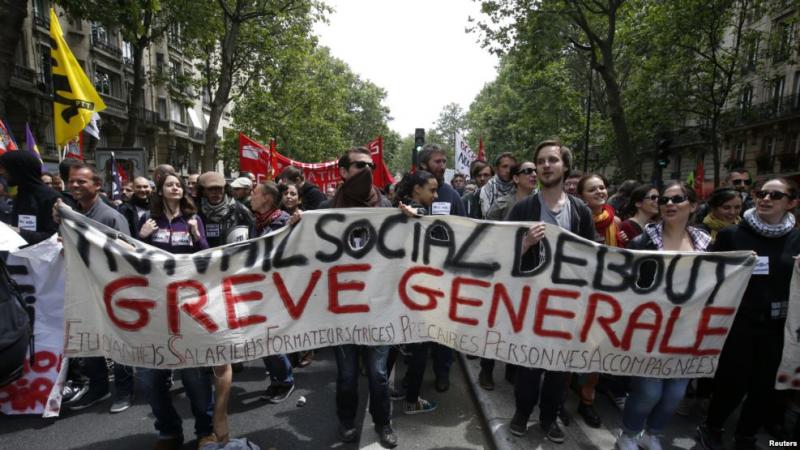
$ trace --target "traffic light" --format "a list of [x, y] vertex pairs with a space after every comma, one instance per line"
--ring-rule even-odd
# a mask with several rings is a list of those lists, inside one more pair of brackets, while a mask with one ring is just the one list
[[665, 168], [669, 165], [670, 161], [669, 157], [670, 151], [671, 139], [663, 138], [658, 141], [656, 145], [657, 153], [657, 157], [656, 161], [659, 167]]
[[416, 168], [418, 164], [418, 153], [423, 149], [425, 142], [425, 129], [421, 128], [415, 129], [414, 147], [412, 150], [412, 168]]
[[416, 130], [415, 128], [415, 151], [419, 152], [420, 151], [421, 151], [425, 143], [425, 129], [421, 128], [417, 128]]

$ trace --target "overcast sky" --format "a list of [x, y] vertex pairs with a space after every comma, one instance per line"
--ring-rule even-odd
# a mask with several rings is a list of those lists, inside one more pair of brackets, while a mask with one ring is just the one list
[[471, 0], [326, 0], [336, 11], [329, 16], [329, 24], [318, 24], [315, 28], [321, 44], [330, 48], [333, 55], [349, 64], [354, 72], [387, 90], [386, 105], [390, 108], [393, 119], [388, 125], [402, 135], [412, 134], [417, 127], [429, 128], [435, 121], [443, 106], [451, 102], [459, 103], [465, 111], [484, 85], [495, 78], [497, 59], [477, 44], [477, 35], [465, 33], [469, 16], [479, 17], [479, 5]]

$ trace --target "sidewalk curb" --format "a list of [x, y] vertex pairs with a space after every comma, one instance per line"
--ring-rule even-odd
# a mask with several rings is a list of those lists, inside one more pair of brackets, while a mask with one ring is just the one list
[[489, 398], [490, 393], [481, 388], [478, 383], [477, 374], [473, 374], [470, 366], [467, 362], [465, 353], [457, 353], [461, 365], [469, 387], [474, 399], [477, 401], [478, 407], [489, 437], [495, 450], [512, 450], [513, 446], [509, 444], [509, 440], [514, 436], [510, 434], [509, 428], [504, 426], [508, 420], [499, 416], [499, 412], [495, 409], [493, 400]]

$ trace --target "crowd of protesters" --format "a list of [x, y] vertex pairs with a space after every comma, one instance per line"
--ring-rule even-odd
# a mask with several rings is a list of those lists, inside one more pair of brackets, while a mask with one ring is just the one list
[[[538, 265], [538, 246], [547, 226], [556, 226], [603, 245], [640, 250], [695, 252], [750, 250], [769, 263], [767, 272], [751, 277], [713, 379], [666, 379], [565, 373], [506, 364], [504, 379], [514, 385], [515, 412], [508, 426], [512, 435], [526, 435], [531, 414], [538, 405], [541, 433], [555, 444], [567, 440], [563, 428], [575, 420], [564, 405], [571, 388], [579, 399], [576, 413], [589, 427], [600, 428], [604, 420], [594, 407], [597, 392], [607, 392], [620, 411], [623, 426], [615, 446], [621, 450], [661, 449], [660, 439], [671, 418], [693, 407], [701, 410], [704, 420], [697, 426], [698, 442], [705, 449], [723, 449], [723, 425], [741, 404], [733, 438], [737, 449], [756, 448], [756, 435], [763, 427], [777, 439], [799, 440], [800, 430], [784, 427], [786, 412], [800, 406], [794, 396], [773, 388], [782, 349], [792, 267], [800, 251], [800, 230], [797, 225], [798, 187], [785, 178], [769, 178], [755, 184], [746, 170], [732, 170], [707, 199], [700, 199], [693, 188], [671, 181], [662, 188], [633, 180], [624, 181], [613, 195], [604, 175], [574, 173], [572, 151], [554, 139], [540, 143], [523, 161], [510, 153], [500, 154], [493, 162], [473, 161], [468, 174], [456, 174], [449, 183], [444, 180], [447, 152], [438, 145], [426, 145], [418, 156], [419, 168], [402, 176], [398, 183], [379, 190], [372, 183], [374, 164], [370, 151], [362, 147], [349, 149], [337, 160], [341, 184], [321, 192], [298, 168], [288, 167], [273, 181], [259, 183], [247, 172], [230, 181], [216, 171], [182, 177], [169, 165], [157, 166], [150, 179], [140, 175], [122, 186], [120, 199], [110, 199], [96, 168], [76, 160], [63, 160], [57, 174], [43, 173], [41, 161], [31, 152], [14, 151], [0, 155], [0, 218], [32, 245], [58, 232], [58, 205], [63, 205], [134, 238], [172, 253], [189, 253], [254, 238], [300, 222], [304, 211], [327, 208], [394, 207], [411, 217], [426, 215], [454, 215], [487, 220], [533, 222], [522, 240], [522, 269]], [[145, 386], [158, 434], [155, 449], [178, 449], [184, 441], [180, 416], [169, 397], [173, 377], [180, 377], [190, 402], [199, 447], [229, 440], [227, 404], [240, 365], [171, 370], [134, 368], [96, 357], [71, 360], [62, 406], [75, 412], [109, 400], [111, 413], [121, 413], [132, 406], [135, 382]], [[408, 415], [435, 411], [437, 403], [422, 397], [421, 386], [428, 359], [432, 357], [436, 391], [448, 392], [454, 350], [436, 343], [417, 343], [402, 347], [344, 345], [333, 348], [337, 367], [336, 400], [339, 440], [350, 443], [357, 439], [358, 377], [363, 371], [369, 384], [369, 411], [381, 446], [391, 449], [399, 444], [391, 423], [391, 401], [403, 401], [401, 411]], [[271, 380], [260, 399], [272, 403], [281, 403], [295, 391], [293, 371], [313, 363], [314, 352], [263, 358]], [[494, 359], [480, 360], [479, 388], [494, 391]], [[406, 359], [406, 371], [393, 388], [387, 380], [399, 357]], [[9, 198], [9, 186], [16, 187], [16, 197]]]

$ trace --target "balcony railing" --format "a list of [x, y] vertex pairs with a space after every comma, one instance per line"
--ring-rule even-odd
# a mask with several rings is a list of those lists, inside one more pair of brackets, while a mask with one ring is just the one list
[[800, 95], [795, 94], [785, 96], [758, 104], [746, 107], [742, 107], [723, 113], [722, 120], [722, 127], [731, 128], [769, 121], [800, 114]]
[[190, 126], [189, 129], [188, 133], [190, 137], [191, 138], [195, 140], [202, 141], [204, 141], [205, 137], [205, 132], [204, 130], [193, 127]]
[[116, 57], [122, 57], [122, 50], [119, 48], [105, 41], [97, 39], [93, 36], [92, 42], [93, 48], [99, 49]]
[[49, 19], [39, 15], [37, 14], [33, 16], [33, 21], [34, 25], [44, 28], [49, 30], [50, 26]]
[[12, 75], [14, 78], [30, 83], [34, 83], [36, 80], [36, 72], [32, 69], [19, 65], [15, 65]]
[[188, 127], [187, 125], [176, 122], [173, 121], [173, 126], [175, 130], [183, 132], [188, 133]]
[[127, 103], [124, 101], [110, 96], [105, 94], [100, 94], [104, 102], [109, 109], [112, 109], [125, 113], [127, 112]]

